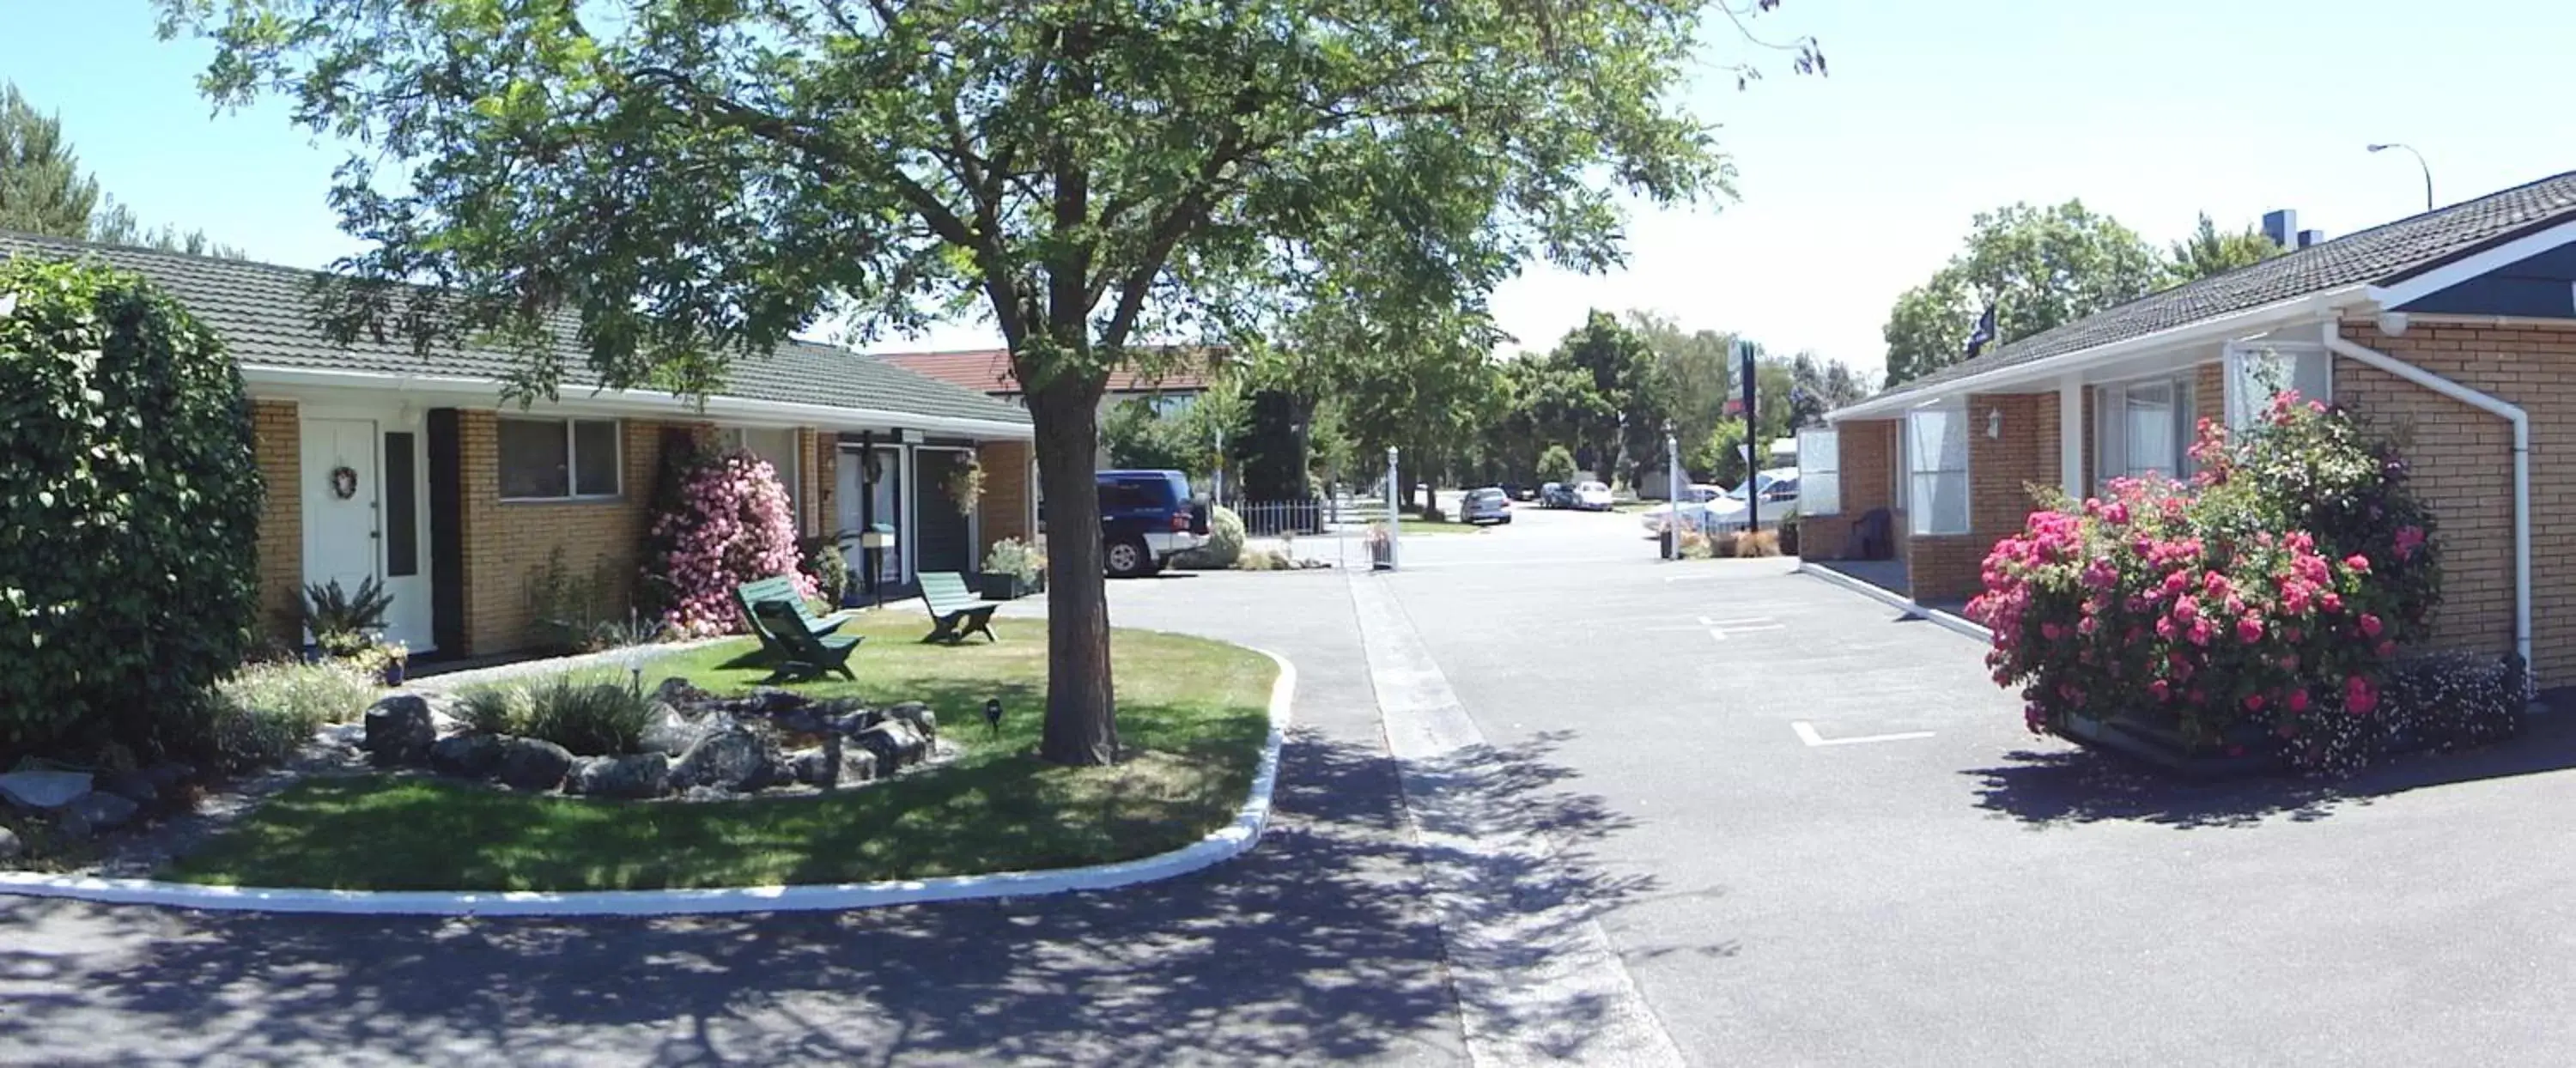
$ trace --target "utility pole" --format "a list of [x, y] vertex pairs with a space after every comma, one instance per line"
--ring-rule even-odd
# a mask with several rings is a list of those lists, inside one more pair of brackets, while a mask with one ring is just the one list
[[1761, 461], [1767, 457], [1767, 444], [1759, 441], [1755, 348], [1750, 341], [1739, 339], [1735, 342], [1743, 383], [1747, 477], [1744, 484], [1747, 504], [1747, 533], [1759, 531], [1761, 485], [1759, 481]]
[[1676, 435], [1668, 429], [1665, 436], [1667, 454], [1668, 500], [1669, 513], [1664, 525], [1663, 547], [1665, 559], [1677, 559], [1681, 558], [1680, 545], [1682, 508], [1683, 504]]

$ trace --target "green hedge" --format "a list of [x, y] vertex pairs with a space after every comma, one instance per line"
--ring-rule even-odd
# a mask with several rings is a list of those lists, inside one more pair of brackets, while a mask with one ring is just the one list
[[262, 498], [242, 380], [215, 335], [143, 279], [98, 265], [21, 256], [0, 267], [0, 466], [0, 749], [22, 752], [95, 750], [113, 743], [143, 755], [204, 745], [210, 686], [240, 664], [256, 613], [256, 529]]

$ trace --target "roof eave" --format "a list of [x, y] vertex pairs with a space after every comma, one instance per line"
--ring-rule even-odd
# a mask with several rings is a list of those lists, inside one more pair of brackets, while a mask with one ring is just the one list
[[[665, 391], [629, 389], [567, 393], [550, 406], [565, 411], [648, 416], [677, 416], [710, 421], [753, 421], [828, 428], [879, 425], [1002, 440], [1033, 439], [1033, 427], [1029, 423], [725, 396], [710, 396], [701, 403]], [[385, 390], [497, 400], [502, 381], [466, 376], [353, 371], [247, 364], [241, 368], [245, 381], [254, 386]]]
[[2118, 359], [2156, 350], [2236, 338], [2304, 320], [2335, 314], [2353, 306], [2373, 303], [2374, 286], [2354, 284], [2283, 300], [2158, 331], [1988, 371], [1923, 388], [1894, 390], [1826, 414], [1828, 422], [1891, 417], [1924, 405], [1966, 393], [1991, 392], [2053, 378]]

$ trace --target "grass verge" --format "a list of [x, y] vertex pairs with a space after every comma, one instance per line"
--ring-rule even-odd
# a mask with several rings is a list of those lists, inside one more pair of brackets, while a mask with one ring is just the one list
[[[704, 803], [630, 803], [516, 794], [420, 777], [370, 776], [300, 782], [161, 874], [166, 879], [212, 884], [374, 890], [605, 890], [850, 882], [1066, 867], [1138, 858], [1186, 845], [1228, 822], [1246, 795], [1265, 739], [1275, 664], [1251, 650], [1202, 639], [1138, 631], [1117, 631], [1112, 653], [1127, 762], [1108, 768], [1057, 768], [1034, 759], [1043, 709], [1046, 634], [1040, 621], [996, 620], [1002, 641], [949, 647], [916, 644], [930, 623], [902, 611], [884, 611], [844, 628], [869, 637], [851, 661], [859, 679], [795, 687], [819, 697], [855, 696], [877, 703], [924, 700], [938, 712], [942, 734], [964, 750], [949, 765], [832, 795]], [[665, 658], [647, 671], [646, 686], [675, 673], [718, 693], [749, 687], [766, 673], [748, 662], [748, 639]], [[998, 737], [986, 734], [980, 708], [997, 696], [1007, 711]]]

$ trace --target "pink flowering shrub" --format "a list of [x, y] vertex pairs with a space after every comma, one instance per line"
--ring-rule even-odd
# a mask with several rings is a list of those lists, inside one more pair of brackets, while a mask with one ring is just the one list
[[771, 463], [739, 449], [698, 456], [680, 473], [648, 530], [644, 588], [657, 592], [664, 624], [693, 637], [736, 632], [742, 628], [741, 612], [733, 593], [738, 585], [770, 576], [789, 575], [808, 598], [816, 595], [812, 578], [801, 571], [797, 532], [791, 505]]
[[2347, 416], [2286, 395], [2271, 406], [2261, 427], [2233, 438], [2205, 419], [2192, 453], [2198, 471], [2189, 484], [2163, 479], [2118, 479], [2103, 498], [2029, 516], [2025, 532], [1998, 544], [1983, 565], [1984, 590], [1969, 610], [1994, 633], [1988, 663], [1999, 686], [2021, 685], [2027, 725], [2034, 731], [2063, 731], [2068, 714], [2171, 726], [2195, 749], [2239, 755], [2257, 746], [2276, 747], [2299, 767], [2341, 773], [2356, 769], [2385, 744], [2390, 716], [2384, 696], [2394, 656], [2424, 632], [2439, 592], [2439, 560], [2430, 515], [2406, 488], [2406, 466], [2391, 443], [2367, 439]]

